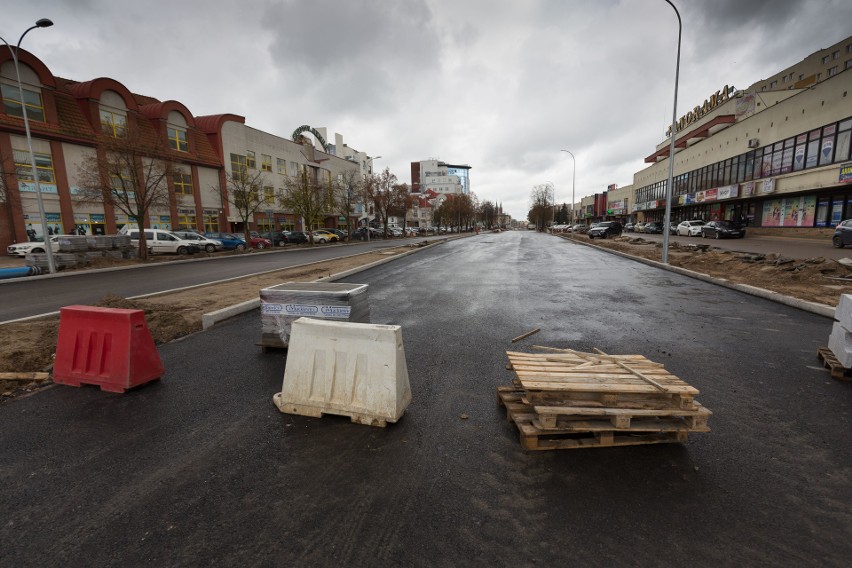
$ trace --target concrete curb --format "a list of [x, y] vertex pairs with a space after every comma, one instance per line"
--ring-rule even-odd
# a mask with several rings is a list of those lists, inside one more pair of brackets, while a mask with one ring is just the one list
[[[206, 330], [214, 325], [237, 315], [256, 309], [260, 307], [260, 299], [258, 298], [217, 310], [203, 315], [202, 318], [202, 330]], [[312, 282], [332, 282], [370, 269], [375, 267], [427, 249], [445, 242], [450, 239], [444, 239], [424, 246], [415, 248], [411, 250], [355, 268], [315, 280]]]
[[828, 318], [834, 319], [835, 308], [830, 306], [802, 300], [750, 285], [735, 283], [724, 279], [712, 277], [704, 274], [641, 257], [635, 256], [629, 254], [573, 239], [562, 237], [566, 241], [589, 247], [665, 270], [724, 287], [782, 304]]

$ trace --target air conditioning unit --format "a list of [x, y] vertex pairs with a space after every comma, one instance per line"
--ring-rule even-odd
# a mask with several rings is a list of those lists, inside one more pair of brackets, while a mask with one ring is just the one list
[[753, 138], [748, 140], [748, 147], [751, 148], [757, 148], [759, 145], [759, 141], [757, 138]]

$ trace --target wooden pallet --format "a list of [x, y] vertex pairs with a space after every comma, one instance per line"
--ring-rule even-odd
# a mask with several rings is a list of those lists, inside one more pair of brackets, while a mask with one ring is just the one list
[[533, 425], [542, 430], [589, 431], [621, 430], [658, 432], [687, 430], [697, 432], [709, 432], [708, 420], [712, 413], [697, 402], [695, 409], [687, 410], [660, 408], [654, 409], [546, 406], [532, 405], [525, 398], [522, 390], [503, 387], [502, 391], [498, 391], [502, 403], [516, 412], [534, 413]]
[[507, 352], [511, 367], [515, 372], [518, 384], [523, 388], [530, 403], [534, 405], [551, 406], [570, 406], [616, 408], [633, 408], [693, 410], [697, 408], [694, 398], [700, 392], [666, 370], [663, 365], [649, 360], [640, 355], [609, 355], [602, 353], [585, 353], [560, 349], [558, 353], [535, 354], [514, 352]]
[[512, 393], [516, 396], [505, 397], [506, 392], [500, 389], [511, 389], [511, 387], [499, 387], [498, 393], [507, 410], [507, 419], [518, 427], [522, 447], [529, 450], [573, 449], [599, 447], [616, 447], [636, 445], [686, 442], [688, 435], [688, 429], [669, 431], [645, 431], [623, 430], [584, 431], [544, 430], [535, 425], [536, 415], [533, 408], [518, 401], [517, 392]]
[[843, 366], [830, 349], [826, 347], [820, 347], [817, 354], [820, 361], [823, 363], [824, 367], [830, 369], [831, 376], [836, 379], [844, 381], [852, 381], [852, 369]]

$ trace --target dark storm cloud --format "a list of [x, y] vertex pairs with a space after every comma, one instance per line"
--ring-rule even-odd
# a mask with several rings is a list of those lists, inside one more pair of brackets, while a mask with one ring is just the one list
[[435, 32], [432, 12], [423, 0], [404, 0], [392, 2], [372, 2], [364, 0], [341, 3], [330, 0], [321, 0], [310, 2], [293, 1], [267, 6], [261, 25], [274, 37], [269, 49], [274, 62], [298, 88], [310, 91], [334, 104], [367, 105], [380, 106], [390, 104], [397, 84], [414, 80], [418, 75], [426, 76], [437, 68], [440, 50], [439, 38]]

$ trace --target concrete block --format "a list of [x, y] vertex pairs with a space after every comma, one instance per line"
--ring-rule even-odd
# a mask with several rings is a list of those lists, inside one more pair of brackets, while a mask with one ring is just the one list
[[840, 322], [835, 322], [832, 327], [832, 331], [829, 338], [828, 347], [843, 366], [847, 368], [852, 368], [852, 332], [848, 331]]
[[847, 330], [852, 331], [852, 295], [848, 294], [842, 294], [840, 300], [835, 310], [834, 319], [842, 325]]
[[397, 422], [412, 399], [400, 326], [368, 324], [301, 318], [292, 322], [290, 339], [282, 390], [272, 398], [281, 412], [319, 417], [326, 413], [349, 416], [353, 422], [384, 427], [389, 422]]

